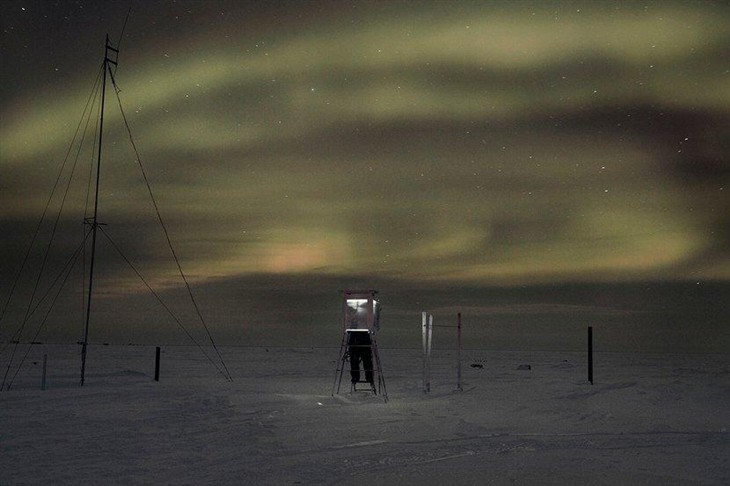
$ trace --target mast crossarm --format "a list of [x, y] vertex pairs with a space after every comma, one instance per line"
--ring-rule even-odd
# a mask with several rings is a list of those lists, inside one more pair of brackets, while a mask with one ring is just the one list
[[[107, 34], [105, 48], [105, 61], [115, 66], [119, 65], [117, 64], [118, 58], [119, 50], [111, 46], [109, 42], [109, 38]], [[112, 59], [109, 54], [110, 50], [113, 54], [114, 58]]]
[[107, 223], [95, 222], [93, 217], [85, 217], [84, 220], [83, 224], [87, 225], [96, 226], [107, 226]]

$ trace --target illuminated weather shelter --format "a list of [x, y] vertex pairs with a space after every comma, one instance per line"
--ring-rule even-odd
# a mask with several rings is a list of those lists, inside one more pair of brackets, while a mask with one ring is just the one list
[[[375, 297], [377, 290], [363, 290], [359, 291], [345, 290], [343, 294], [343, 309], [342, 328], [343, 334], [332, 394], [340, 393], [343, 375], [349, 370], [351, 387], [350, 392], [365, 390], [371, 391], [374, 395], [380, 394], [387, 402], [387, 392], [379, 355], [376, 336], [379, 329], [380, 305]], [[358, 389], [359, 384], [367, 387]]]

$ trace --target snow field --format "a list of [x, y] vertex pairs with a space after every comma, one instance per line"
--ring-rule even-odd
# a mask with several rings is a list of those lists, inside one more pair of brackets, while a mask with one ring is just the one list
[[[585, 353], [464, 350], [463, 392], [456, 391], [454, 351], [434, 349], [431, 394], [422, 393], [420, 349], [380, 349], [390, 401], [386, 403], [364, 392], [331, 396], [338, 348], [219, 347], [234, 380], [228, 383], [196, 347], [162, 347], [161, 382], [154, 382], [154, 346], [92, 346], [89, 351], [86, 386], [78, 388], [79, 346], [35, 346], [10, 391], [0, 392], [0, 484], [335, 484], [730, 484], [730, 406], [730, 360], [728, 355], [603, 353], [595, 354], [595, 385], [586, 382]], [[40, 391], [42, 354], [48, 354], [47, 390]], [[342, 389], [350, 390], [345, 375]], [[517, 369], [529, 363], [531, 370]]]

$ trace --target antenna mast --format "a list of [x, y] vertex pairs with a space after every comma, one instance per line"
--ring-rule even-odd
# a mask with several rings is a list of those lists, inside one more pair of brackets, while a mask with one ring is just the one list
[[[107, 73], [110, 73], [110, 63], [117, 67], [117, 60], [119, 51], [110, 45], [108, 33], [105, 42], [105, 57], [103, 63], [103, 73], [99, 129], [96, 178], [94, 210], [93, 217], [84, 219], [84, 224], [89, 224], [92, 228], [91, 258], [90, 262], [88, 295], [86, 311], [83, 342], [82, 343], [82, 359], [81, 366], [80, 385], [83, 386], [85, 381], [85, 372], [91, 307], [95, 257], [96, 250], [97, 230], [102, 223], [98, 222], [99, 191], [102, 150], [103, 125], [105, 105], [105, 97]], [[115, 58], [116, 59], [110, 59], [110, 51]]]

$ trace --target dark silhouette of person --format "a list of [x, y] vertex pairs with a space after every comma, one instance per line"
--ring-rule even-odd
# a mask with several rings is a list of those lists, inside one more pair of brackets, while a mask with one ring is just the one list
[[366, 331], [350, 331], [348, 340], [351, 371], [351, 380], [353, 384], [360, 381], [360, 363], [362, 360], [363, 369], [365, 372], [366, 381], [371, 384], [374, 384], [373, 371], [372, 352], [371, 347], [372, 343], [371, 339], [370, 332]]

